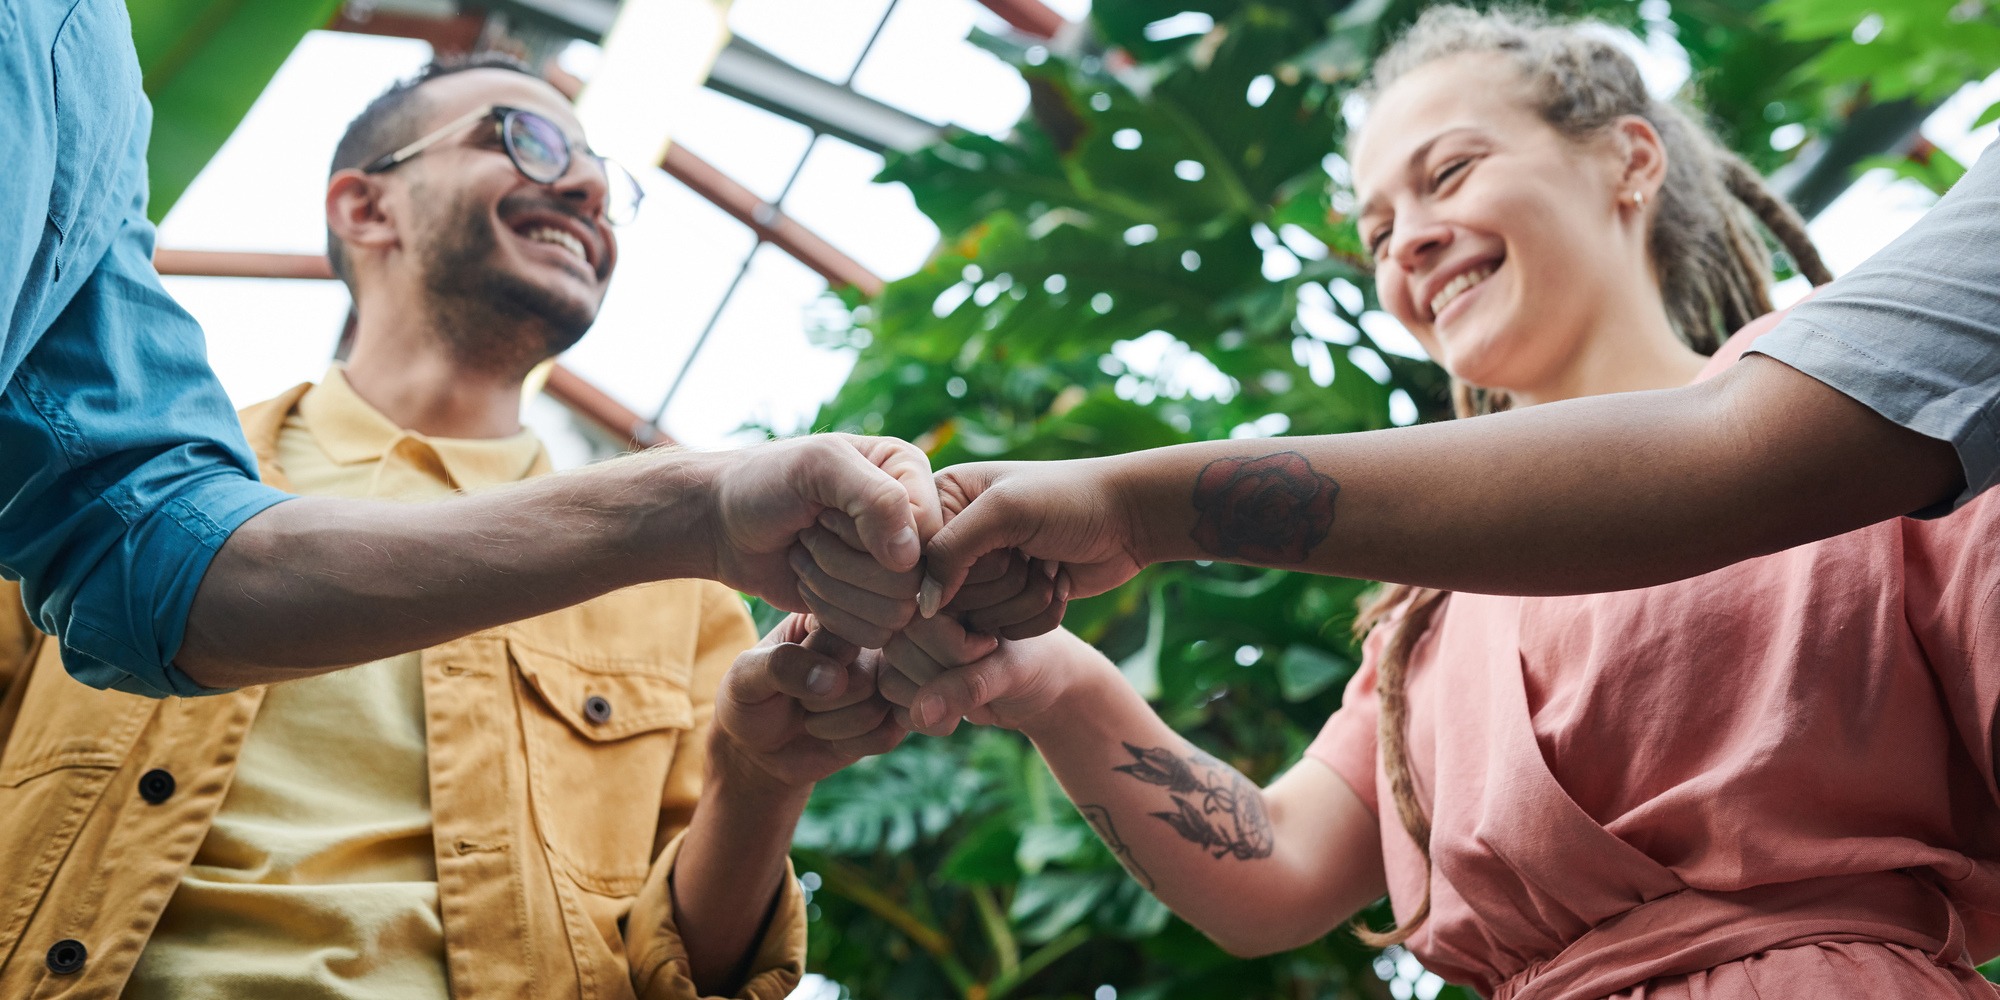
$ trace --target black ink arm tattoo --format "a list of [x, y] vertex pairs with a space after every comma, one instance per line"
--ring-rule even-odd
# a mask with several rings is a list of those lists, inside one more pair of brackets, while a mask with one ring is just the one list
[[1217, 557], [1267, 565], [1291, 565], [1304, 562], [1315, 547], [1329, 535], [1340, 484], [1313, 468], [1305, 456], [1295, 450], [1252, 458], [1222, 458], [1207, 463], [1198, 476], [1191, 498], [1198, 515], [1190, 534], [1198, 546]]
[[1275, 840], [1260, 789], [1233, 769], [1198, 750], [1183, 758], [1163, 747], [1145, 748], [1123, 743], [1134, 762], [1113, 768], [1141, 781], [1166, 788], [1175, 808], [1150, 814], [1171, 826], [1181, 837], [1210, 851], [1217, 860], [1227, 856], [1246, 861], [1270, 856]]
[[1155, 891], [1156, 884], [1150, 875], [1138, 861], [1129, 847], [1117, 833], [1107, 807], [1095, 804], [1079, 804], [1079, 811], [1125, 868], [1149, 892]]

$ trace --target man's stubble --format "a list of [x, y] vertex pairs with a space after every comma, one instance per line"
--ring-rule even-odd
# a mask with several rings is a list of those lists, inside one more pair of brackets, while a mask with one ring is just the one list
[[[442, 212], [428, 251], [419, 257], [424, 288], [434, 301], [437, 313], [435, 327], [456, 360], [467, 368], [522, 375], [541, 361], [558, 355], [579, 341], [595, 320], [598, 303], [581, 303], [502, 267], [494, 223], [485, 208], [469, 196], [457, 199]], [[549, 210], [575, 216], [555, 200], [518, 193], [502, 201], [500, 216], [505, 218], [510, 201], [538, 201]]]

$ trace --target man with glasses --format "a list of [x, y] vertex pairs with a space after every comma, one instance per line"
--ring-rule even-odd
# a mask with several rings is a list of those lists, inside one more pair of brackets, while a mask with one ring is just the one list
[[[200, 329], [165, 293], [150, 265], [154, 231], [146, 219], [145, 152], [150, 120], [123, 0], [0, 3], [0, 149], [7, 150], [8, 177], [0, 193], [0, 578], [20, 581], [25, 608], [0, 608], [0, 643], [35, 630], [56, 635], [71, 674], [91, 685], [153, 696], [190, 695], [318, 672], [417, 648], [648, 580], [707, 577], [805, 611], [786, 551], [825, 508], [861, 515], [871, 552], [902, 570], [917, 562], [920, 530], [936, 526], [936, 504], [925, 456], [902, 441], [814, 436], [727, 454], [658, 453], [472, 497], [412, 507], [321, 497], [294, 499], [255, 481], [252, 457], [204, 354]], [[503, 274], [490, 304], [567, 312], [570, 330], [608, 254], [571, 215], [555, 218], [537, 243], [516, 232], [460, 232], [468, 254], [489, 238], [501, 253], [564, 269], [565, 237], [598, 252], [545, 295]], [[494, 135], [530, 183], [568, 161], [570, 148], [523, 117], [499, 114]], [[602, 177], [604, 213], [620, 212], [625, 178], [591, 159], [565, 175]], [[387, 178], [460, 144], [445, 138], [379, 165]], [[368, 156], [409, 146], [414, 133]], [[440, 281], [460, 280], [463, 270], [445, 267]]]
[[[0, 826], [0, 919], [19, 920], [0, 941], [0, 996], [27, 995], [52, 978], [77, 977], [75, 989], [130, 998], [426, 998], [500, 996], [782, 997], [796, 985], [804, 963], [804, 901], [786, 861], [791, 833], [814, 781], [901, 738], [854, 648], [791, 617], [758, 648], [742, 599], [718, 583], [682, 580], [634, 586], [572, 607], [356, 667], [210, 697], [161, 701], [76, 685], [50, 643], [16, 683], [15, 718], [1, 723]], [[612, 219], [630, 219], [638, 189], [586, 150], [564, 97], [511, 59], [488, 57], [430, 69], [382, 94], [347, 129], [325, 194], [329, 251], [355, 299], [357, 323], [349, 358], [321, 380], [244, 411], [243, 427], [266, 483], [295, 493], [392, 501], [435, 501], [548, 473], [547, 452], [517, 421], [528, 371], [573, 344], [591, 324], [617, 261]]]

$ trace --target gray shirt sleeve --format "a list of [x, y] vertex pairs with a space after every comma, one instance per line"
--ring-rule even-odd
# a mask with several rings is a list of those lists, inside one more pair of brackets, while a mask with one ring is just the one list
[[1903, 427], [1955, 445], [1967, 486], [1959, 496], [1919, 513], [1939, 516], [2000, 482], [2000, 153], [1993, 144], [1959, 183], [1909, 231], [1796, 309], [1749, 349], [1783, 362], [1835, 388]]

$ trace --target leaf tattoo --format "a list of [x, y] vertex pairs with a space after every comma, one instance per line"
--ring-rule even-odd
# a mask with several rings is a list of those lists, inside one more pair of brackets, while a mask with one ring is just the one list
[[1175, 793], [1186, 794], [1199, 790], [1201, 786], [1190, 765], [1163, 748], [1142, 749], [1125, 742], [1123, 747], [1136, 758], [1134, 763], [1114, 768], [1151, 784], [1163, 786]]
[[1209, 851], [1218, 859], [1228, 856], [1244, 861], [1270, 856], [1275, 840], [1259, 789], [1239, 773], [1199, 750], [1184, 758], [1163, 747], [1143, 748], [1127, 743], [1122, 744], [1134, 762], [1113, 768], [1141, 781], [1166, 788], [1175, 808], [1150, 814], [1171, 826], [1180, 837]]
[[1137, 860], [1130, 848], [1118, 834], [1112, 822], [1109, 811], [1105, 806], [1094, 804], [1083, 804], [1078, 806], [1080, 812], [1106, 845], [1148, 893], [1156, 889], [1156, 882]]

